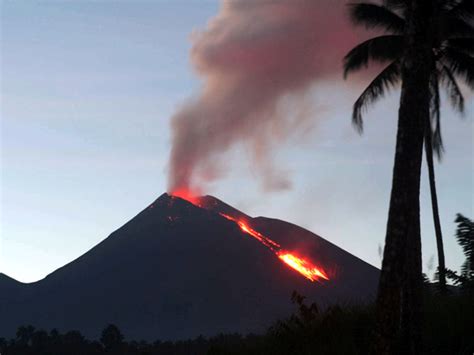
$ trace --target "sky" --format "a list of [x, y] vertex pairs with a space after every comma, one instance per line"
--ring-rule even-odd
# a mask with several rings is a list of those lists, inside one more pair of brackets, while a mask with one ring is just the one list
[[[203, 28], [220, 9], [217, 1], [188, 0], [126, 1], [101, 0], [91, 1], [13, 1], [1, 0], [1, 46], [0, 207], [0, 271], [22, 282], [36, 281], [86, 252], [137, 214], [166, 190], [171, 139], [170, 119], [186, 100], [196, 94], [202, 83], [192, 67], [189, 55], [192, 33]], [[236, 145], [226, 156], [228, 170], [224, 178], [212, 182], [205, 191], [253, 216], [275, 217], [301, 225], [375, 266], [381, 266], [380, 248], [384, 240], [392, 173], [399, 94], [396, 90], [366, 113], [364, 135], [356, 133], [350, 122], [352, 104], [369, 80], [343, 81], [342, 71], [315, 83], [307, 93], [315, 118], [303, 135], [294, 136], [271, 150], [271, 158], [291, 179], [291, 189], [270, 192], [262, 189], [249, 150], [244, 146]], [[441, 163], [436, 165], [437, 183], [447, 267], [457, 270], [465, 259], [454, 237], [456, 212], [474, 218], [474, 172], [474, 99], [467, 94], [466, 114], [461, 118], [444, 104], [442, 114], [446, 153]], [[424, 270], [431, 275], [436, 264], [436, 249], [427, 177], [424, 164], [421, 195], [421, 217]]]

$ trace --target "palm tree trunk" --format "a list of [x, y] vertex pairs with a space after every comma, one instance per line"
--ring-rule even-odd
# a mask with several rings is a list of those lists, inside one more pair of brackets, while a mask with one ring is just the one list
[[419, 322], [419, 311], [421, 304], [421, 247], [419, 209], [419, 198], [420, 176], [423, 145], [423, 126], [416, 123], [417, 119], [414, 113], [419, 103], [414, 103], [412, 97], [420, 96], [422, 89], [415, 93], [404, 83], [399, 113], [399, 122], [392, 188], [383, 260], [378, 292], [377, 305], [377, 330], [378, 334], [376, 354], [396, 354], [401, 350], [395, 346], [400, 341], [410, 348], [414, 348], [411, 354], [419, 354], [417, 345]]
[[429, 126], [429, 120], [425, 136], [425, 152], [428, 169], [430, 190], [433, 216], [436, 237], [438, 256], [438, 266], [439, 288], [443, 293], [446, 289], [445, 260], [444, 254], [443, 241], [438, 206], [434, 167], [433, 151], [431, 134], [431, 130]]
[[407, 19], [406, 47], [402, 64], [402, 89], [400, 102], [397, 139], [391, 196], [383, 260], [376, 305], [376, 335], [374, 348], [375, 354], [421, 354], [422, 267], [419, 206], [420, 178], [424, 138], [425, 118], [429, 113], [429, 73], [430, 47], [427, 40], [430, 0], [412, 0]]

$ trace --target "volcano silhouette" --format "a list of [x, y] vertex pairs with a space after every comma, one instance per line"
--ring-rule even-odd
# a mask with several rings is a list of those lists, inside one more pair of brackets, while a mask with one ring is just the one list
[[[200, 197], [200, 207], [180, 198], [164, 194], [138, 215], [85, 254], [35, 283], [23, 284], [0, 273], [0, 337], [13, 337], [18, 325], [31, 324], [42, 329], [79, 330], [88, 337], [97, 338], [105, 325], [114, 322], [130, 339], [184, 339], [233, 332], [247, 333], [263, 331], [276, 320], [290, 315], [294, 308], [290, 299], [294, 290], [323, 306], [341, 302], [370, 302], [374, 297], [379, 274], [379, 270], [309, 231], [289, 223], [264, 217], [252, 218], [211, 196]], [[223, 217], [221, 212], [244, 221], [253, 228], [289, 250], [309, 258], [325, 269], [329, 279], [312, 282], [281, 261], [272, 251], [242, 231], [236, 223]]]

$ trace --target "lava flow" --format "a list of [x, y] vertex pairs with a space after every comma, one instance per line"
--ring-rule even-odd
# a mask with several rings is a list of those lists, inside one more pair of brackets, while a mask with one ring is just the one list
[[236, 223], [244, 233], [248, 234], [256, 239], [275, 253], [279, 259], [311, 281], [315, 281], [321, 278], [329, 281], [329, 279], [322, 269], [318, 268], [308, 261], [297, 256], [287, 251], [282, 249], [280, 245], [269, 238], [256, 231], [243, 221], [240, 221], [224, 213], [220, 213], [221, 216]]
[[324, 271], [316, 267], [307, 261], [296, 256], [292, 254], [282, 250], [281, 250], [276, 254], [281, 260], [294, 269], [310, 280], [313, 281], [317, 280], [318, 278], [322, 278], [326, 280], [330, 280], [324, 272]]
[[[243, 232], [251, 236], [257, 240], [275, 253], [279, 259], [308, 279], [313, 282], [321, 279], [330, 280], [326, 274], [322, 269], [317, 267], [307, 260], [299, 257], [288, 251], [282, 249], [280, 245], [252, 228], [245, 222], [223, 213], [219, 212], [221, 216], [237, 224]], [[199, 207], [204, 208], [199, 203], [199, 198], [193, 197], [190, 198], [188, 193], [182, 193], [181, 191], [172, 195], [178, 197], [179, 197]]]
[[273, 250], [282, 248], [279, 244], [264, 236], [260, 233], [256, 231], [249, 226], [244, 222], [238, 220], [228, 215], [223, 213], [219, 213], [219, 214], [227, 219], [232, 221], [236, 223], [239, 226], [242, 231], [250, 235], [261, 242], [263, 244]]

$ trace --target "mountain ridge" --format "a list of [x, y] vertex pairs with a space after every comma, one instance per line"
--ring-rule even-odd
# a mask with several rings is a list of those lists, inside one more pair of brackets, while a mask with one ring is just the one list
[[[0, 297], [0, 337], [10, 337], [19, 325], [28, 324], [47, 329], [56, 328], [63, 330], [77, 329], [92, 338], [97, 337], [105, 324], [114, 323], [132, 337], [138, 339], [184, 339], [201, 335], [213, 335], [223, 332], [261, 332], [277, 319], [289, 315], [293, 308], [290, 301], [291, 292], [295, 290], [313, 300], [323, 304], [347, 300], [370, 301], [374, 295], [378, 278], [378, 270], [311, 232], [279, 220], [251, 217], [210, 195], [202, 201], [213, 201], [214, 208], [203, 208], [180, 198], [163, 194], [134, 217], [84, 254], [36, 282], [7, 290], [2, 284], [15, 284], [10, 281], [0, 283], [0, 290], [5, 289], [6, 296]], [[247, 221], [254, 228], [282, 244], [285, 248], [316, 260], [329, 270], [330, 280], [326, 282], [311, 282], [279, 260], [272, 251], [242, 231], [238, 224], [219, 214], [222, 207]]]

